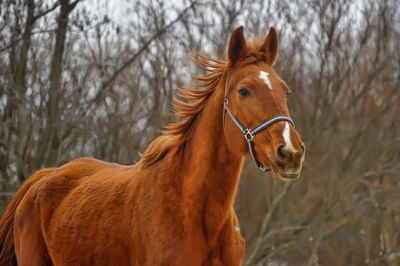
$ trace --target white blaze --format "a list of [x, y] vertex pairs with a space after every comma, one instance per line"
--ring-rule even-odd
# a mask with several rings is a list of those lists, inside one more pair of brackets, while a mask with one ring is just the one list
[[290, 127], [288, 122], [285, 122], [285, 127], [283, 132], [283, 136], [285, 143], [284, 150], [288, 150], [294, 152], [296, 152], [296, 150], [292, 144], [290, 136]]
[[268, 77], [269, 73], [262, 71], [260, 71], [259, 79], [260, 78], [261, 78], [267, 86], [268, 86], [270, 90], [272, 90], [272, 86], [270, 81]]
[[235, 230], [236, 232], [240, 232], [240, 227], [239, 226], [235, 226]]

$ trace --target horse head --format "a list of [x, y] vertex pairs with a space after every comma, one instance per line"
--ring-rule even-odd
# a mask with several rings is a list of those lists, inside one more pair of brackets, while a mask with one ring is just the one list
[[264, 42], [251, 44], [247, 42], [243, 33], [243, 27], [239, 27], [232, 32], [227, 53], [228, 65], [225, 87], [224, 108], [224, 133], [228, 146], [232, 151], [244, 156], [250, 155], [261, 170], [266, 171], [270, 169], [281, 179], [295, 179], [299, 177], [304, 158], [305, 148], [290, 116], [286, 97], [290, 91], [287, 84], [272, 70], [278, 55], [279, 45], [278, 36], [274, 28], [271, 28]]

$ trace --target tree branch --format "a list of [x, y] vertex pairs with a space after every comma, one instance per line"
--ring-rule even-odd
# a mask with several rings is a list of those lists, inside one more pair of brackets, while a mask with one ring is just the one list
[[104, 82], [103, 83], [98, 93], [94, 99], [93, 101], [96, 102], [100, 97], [103, 91], [118, 77], [120, 73], [135, 61], [140, 55], [142, 53], [150, 46], [150, 44], [165, 33], [177, 22], [191, 9], [199, 2], [197, 0], [192, 2], [189, 6], [182, 10], [182, 12], [172, 21], [160, 31], [158, 32], [143, 44], [143, 46], [129, 59], [118, 68], [111, 76], [111, 77]]
[[265, 216], [255, 245], [252, 252], [247, 260], [245, 264], [246, 266], [255, 265], [256, 261], [256, 255], [257, 255], [262, 243], [263, 243], [264, 236], [266, 233], [269, 225], [271, 221], [273, 215], [280, 201], [284, 198], [287, 193], [289, 186], [293, 183], [289, 182], [285, 182], [280, 192], [274, 199], [272, 205], [270, 209]]

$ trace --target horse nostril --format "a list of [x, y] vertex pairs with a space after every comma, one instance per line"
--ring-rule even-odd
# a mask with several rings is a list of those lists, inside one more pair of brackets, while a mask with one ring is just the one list
[[279, 146], [277, 150], [277, 153], [279, 157], [283, 160], [288, 161], [289, 159], [288, 157], [283, 150], [284, 146]]

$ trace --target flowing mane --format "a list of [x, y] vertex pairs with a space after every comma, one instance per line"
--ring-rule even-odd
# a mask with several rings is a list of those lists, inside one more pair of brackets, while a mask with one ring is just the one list
[[[162, 135], [158, 137], [148, 145], [145, 151], [141, 154], [141, 158], [137, 165], [140, 169], [148, 167], [159, 160], [163, 158], [170, 148], [184, 144], [188, 137], [191, 127], [199, 114], [203, 109], [206, 104], [209, 97], [215, 90], [219, 86], [223, 85], [227, 75], [228, 62], [221, 60], [215, 59], [209, 56], [193, 50], [194, 56], [187, 57], [203, 70], [206, 71], [206, 75], [200, 75], [190, 74], [193, 80], [191, 83], [196, 89], [190, 89], [186, 87], [178, 87], [173, 104], [174, 116], [178, 121], [165, 126], [165, 130], [162, 131]], [[259, 51], [262, 44], [261, 39], [251, 43], [247, 43], [248, 47], [248, 57], [237, 65], [243, 66], [265, 60], [265, 53]]]
[[207, 55], [202, 54], [196, 51], [193, 51], [194, 56], [187, 57], [203, 70], [206, 71], [206, 75], [196, 75], [191, 73], [192, 80], [191, 84], [198, 89], [190, 89], [186, 87], [178, 87], [173, 104], [174, 116], [178, 121], [165, 126], [165, 130], [162, 131], [163, 134], [150, 143], [142, 155], [137, 165], [140, 169], [148, 167], [159, 160], [163, 158], [170, 148], [176, 146], [184, 144], [188, 138], [191, 127], [198, 116], [202, 111], [208, 100], [210, 95], [214, 92], [216, 88], [222, 84], [227, 72], [227, 62], [222, 60], [215, 59]]

